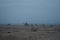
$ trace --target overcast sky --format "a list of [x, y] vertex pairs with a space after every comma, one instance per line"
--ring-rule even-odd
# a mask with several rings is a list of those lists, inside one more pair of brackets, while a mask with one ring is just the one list
[[25, 23], [27, 21], [29, 23], [45, 23], [49, 24], [47, 23], [52, 24], [60, 24], [60, 0], [0, 0], [0, 24], [8, 24], [8, 23], [12, 24], [16, 24]]

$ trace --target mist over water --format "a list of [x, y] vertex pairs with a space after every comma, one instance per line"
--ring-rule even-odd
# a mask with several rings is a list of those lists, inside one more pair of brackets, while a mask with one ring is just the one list
[[38, 23], [43, 24], [60, 24], [60, 0], [0, 0], [0, 24], [18, 24], [25, 23], [26, 22], [36, 24], [34, 23], [40, 24]]

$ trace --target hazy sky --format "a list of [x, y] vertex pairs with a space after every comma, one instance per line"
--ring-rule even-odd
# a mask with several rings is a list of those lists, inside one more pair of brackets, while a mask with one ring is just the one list
[[60, 0], [0, 0], [0, 24], [9, 24], [7, 23], [14, 24], [25, 23], [27, 21], [29, 23], [49, 23], [56, 24], [54, 23], [59, 24], [60, 22]]

